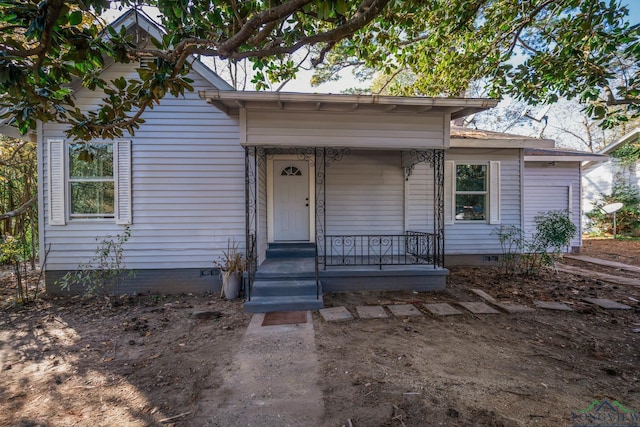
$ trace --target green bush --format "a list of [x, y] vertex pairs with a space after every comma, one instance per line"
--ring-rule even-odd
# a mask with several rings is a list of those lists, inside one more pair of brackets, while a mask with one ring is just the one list
[[506, 274], [525, 273], [533, 273], [539, 271], [543, 267], [549, 266], [553, 267], [565, 248], [569, 246], [571, 239], [577, 234], [577, 228], [566, 211], [548, 211], [537, 215], [534, 219], [537, 228], [531, 238], [525, 238], [522, 230], [516, 226], [499, 226], [490, 233], [498, 237], [502, 248], [501, 264]]
[[613, 222], [611, 216], [604, 213], [601, 208], [607, 204], [619, 202], [624, 205], [616, 214], [617, 233], [623, 235], [640, 236], [640, 187], [624, 184], [617, 184], [613, 186], [611, 194], [600, 194], [599, 200], [594, 201], [594, 209], [585, 215], [591, 221], [590, 228], [597, 234], [613, 233]]

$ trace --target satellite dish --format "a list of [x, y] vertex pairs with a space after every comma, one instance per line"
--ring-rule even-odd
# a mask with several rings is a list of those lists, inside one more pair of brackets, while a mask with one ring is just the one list
[[605, 205], [601, 209], [604, 213], [609, 215], [613, 214], [613, 238], [616, 239], [616, 212], [622, 208], [623, 207], [623, 203], [617, 202], [618, 203], [613, 203]]
[[612, 214], [616, 212], [622, 208], [623, 207], [623, 203], [616, 202], [618, 203], [613, 203], [605, 205], [600, 209], [606, 214]]

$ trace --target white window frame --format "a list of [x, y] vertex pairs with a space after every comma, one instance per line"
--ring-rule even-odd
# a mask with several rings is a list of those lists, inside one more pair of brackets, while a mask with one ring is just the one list
[[[501, 161], [484, 161], [468, 160], [446, 160], [444, 165], [445, 207], [445, 225], [452, 225], [457, 223], [464, 224], [501, 224]], [[457, 165], [487, 165], [487, 180], [485, 192], [457, 192]], [[486, 192], [485, 209], [485, 220], [474, 220], [456, 219], [456, 194], [480, 194]]]
[[[454, 217], [455, 222], [484, 223], [488, 222], [489, 218], [490, 202], [489, 198], [490, 186], [489, 181], [490, 170], [488, 162], [456, 162], [454, 166], [454, 187], [453, 191]], [[457, 166], [485, 166], [485, 191], [459, 191], [457, 188]], [[456, 213], [457, 195], [480, 195], [484, 196], [484, 219], [460, 219], [456, 218]]]
[[[110, 221], [115, 219], [117, 208], [116, 204], [117, 196], [117, 165], [116, 161], [117, 153], [117, 147], [114, 141], [92, 141], [83, 143], [68, 143], [66, 147], [66, 165], [67, 191], [69, 195], [67, 202], [67, 206], [70, 220], [106, 220]], [[112, 176], [107, 178], [71, 178], [71, 172], [70, 157], [71, 153], [70, 151], [71, 147], [77, 145], [111, 145], [112, 161]], [[111, 213], [97, 213], [93, 214], [83, 213], [74, 213], [72, 209], [72, 184], [79, 182], [107, 182], [113, 183], [114, 193], [114, 211]]]

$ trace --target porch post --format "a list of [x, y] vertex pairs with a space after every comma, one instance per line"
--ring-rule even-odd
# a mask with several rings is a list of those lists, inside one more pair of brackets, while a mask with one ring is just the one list
[[433, 149], [433, 171], [434, 175], [433, 179], [434, 185], [434, 234], [435, 238], [434, 247], [434, 264], [440, 267], [444, 267], [444, 236], [445, 232], [444, 225], [444, 212], [445, 208], [444, 203], [444, 150], [437, 150]]
[[256, 249], [257, 235], [257, 208], [258, 204], [257, 199], [257, 179], [258, 155], [256, 147], [245, 147], [245, 241], [246, 275], [245, 291], [248, 302], [251, 297], [251, 289], [253, 278], [257, 263], [257, 253]]
[[326, 268], [326, 242], [325, 237], [326, 215], [325, 202], [326, 204], [326, 188], [325, 184], [326, 172], [326, 148], [314, 148], [315, 175], [315, 214], [316, 218], [315, 229], [315, 237], [317, 252], [317, 264], [321, 264], [324, 270]]

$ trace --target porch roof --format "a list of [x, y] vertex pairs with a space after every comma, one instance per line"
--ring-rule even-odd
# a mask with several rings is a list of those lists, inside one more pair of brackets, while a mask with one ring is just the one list
[[592, 153], [583, 151], [560, 148], [526, 148], [524, 151], [524, 161], [531, 161], [562, 162], [582, 162], [586, 161], [595, 162], [602, 162], [607, 160], [608, 156], [601, 154]]
[[545, 139], [507, 133], [478, 129], [468, 128], [452, 125], [450, 131], [450, 139], [451, 147], [470, 148], [552, 148], [556, 145], [553, 139]]
[[309, 93], [238, 91], [205, 90], [199, 92], [200, 97], [228, 114], [237, 114], [241, 108], [268, 110], [313, 111], [336, 111], [348, 113], [361, 111], [374, 112], [401, 113], [422, 113], [451, 114], [451, 118], [454, 119], [492, 108], [497, 104], [498, 100], [483, 98], [450, 98], [428, 97], [401, 97], [370, 95], [329, 94]]

